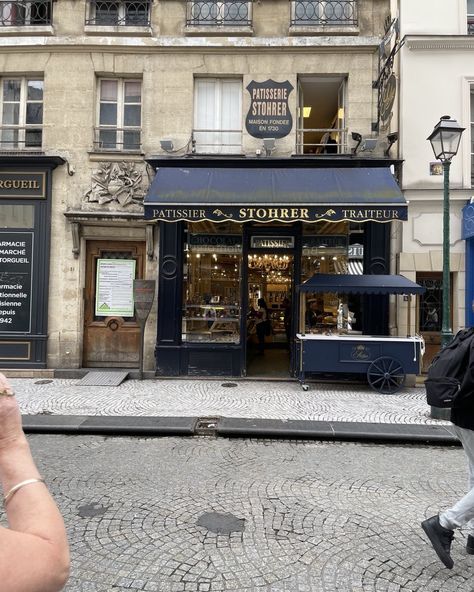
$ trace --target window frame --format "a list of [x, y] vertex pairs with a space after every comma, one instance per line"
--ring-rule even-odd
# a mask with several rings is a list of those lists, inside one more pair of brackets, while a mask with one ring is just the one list
[[[0, 32], [3, 27], [35, 27], [48, 26], [52, 25], [53, 0], [13, 0], [10, 2], [4, 2], [0, 16], [2, 20], [4, 18], [3, 11], [7, 9], [7, 5], [10, 5], [10, 9], [23, 10], [24, 12], [23, 16], [14, 17], [16, 19], [13, 23], [6, 21], [0, 20]], [[37, 14], [34, 15], [32, 9], [37, 5], [44, 8], [47, 14], [42, 20], [39, 16], [39, 12], [36, 8], [35, 10]], [[31, 22], [32, 19], [39, 22]]]
[[[243, 79], [240, 77], [195, 77], [194, 82], [194, 93], [193, 104], [194, 108], [193, 121], [193, 152], [204, 154], [241, 154], [243, 145], [242, 138], [243, 123], [242, 119], [243, 99]], [[213, 127], [205, 128], [198, 126], [199, 108], [199, 95], [198, 88], [199, 84], [205, 82], [214, 84], [214, 109]], [[227, 129], [222, 127], [224, 114], [223, 108], [224, 104], [224, 84], [239, 84], [239, 107], [236, 119], [239, 123], [239, 128], [235, 129], [231, 128]], [[206, 142], [198, 143], [196, 136], [198, 133], [211, 134], [217, 134], [220, 141], [213, 143]], [[227, 133], [228, 137], [235, 133], [240, 135], [240, 143], [224, 143], [223, 138]], [[210, 148], [201, 150], [197, 148], [199, 145]]]
[[[291, 0], [291, 26], [296, 27], [309, 27], [336, 28], [358, 27], [357, 7], [357, 0]], [[318, 18], [318, 9], [322, 8], [323, 16], [326, 11], [326, 6], [332, 4], [339, 5], [344, 14], [345, 5], [352, 5], [352, 19], [346, 18]], [[314, 18], [302, 18], [297, 16], [297, 10], [301, 5], [304, 9], [306, 15], [307, 5], [313, 5], [314, 9]]]
[[[104, 77], [97, 78], [96, 117], [96, 136], [94, 139], [94, 146], [96, 150], [103, 152], [141, 152], [143, 111], [143, 82], [142, 78], [124, 77]], [[125, 105], [140, 105], [140, 122], [139, 126], [124, 126]], [[117, 101], [102, 101], [101, 97], [102, 85], [102, 81], [112, 81], [117, 82]], [[115, 125], [107, 124], [101, 124], [101, 105], [104, 104], [116, 104], [117, 108]], [[125, 92], [126, 84], [131, 82], [140, 84], [140, 102], [125, 102]], [[127, 132], [138, 133], [139, 139], [135, 147], [126, 147], [124, 138]], [[105, 131], [115, 131], [115, 147], [108, 146], [112, 142], [102, 142], [100, 134]], [[102, 146], [103, 143], [108, 145]]]
[[[187, 0], [188, 6], [187, 26], [196, 27], [248, 27], [252, 25], [252, 0]], [[226, 14], [230, 16], [230, 11], [226, 9], [226, 4], [230, 4], [230, 7], [246, 4], [247, 18], [242, 20], [234, 18], [225, 18]], [[208, 18], [195, 18], [194, 15], [196, 5], [209, 5], [209, 14]], [[212, 6], [215, 6], [217, 13], [215, 17], [212, 16]], [[200, 10], [197, 12], [200, 14]]]
[[[5, 150], [41, 150], [43, 143], [44, 109], [44, 77], [16, 76], [6, 76], [0, 76], [1, 89], [0, 94], [0, 149]], [[16, 101], [4, 99], [4, 81], [20, 81], [20, 99]], [[9, 124], [4, 122], [4, 108], [5, 104], [19, 104], [18, 115], [18, 123]], [[42, 108], [40, 124], [31, 124], [27, 123], [28, 104], [41, 104]], [[42, 96], [41, 100], [28, 99], [29, 82], [42, 82]], [[41, 141], [28, 145], [28, 131], [39, 132]], [[7, 130], [11, 130], [14, 137], [15, 131], [17, 135], [15, 140], [4, 140], [4, 134]]]
[[[103, 17], [105, 22], [100, 22], [100, 17], [97, 16], [97, 4], [106, 6], [108, 0], [87, 0], [87, 7], [86, 26], [113, 27], [149, 27], [151, 24], [151, 18], [152, 0], [110, 0], [109, 5], [117, 5], [116, 18], [114, 21], [106, 22], [107, 19]], [[130, 7], [135, 8], [143, 6], [146, 10], [144, 14], [144, 18], [142, 22], [136, 20], [130, 19]], [[112, 15], [110, 9], [107, 14]], [[132, 10], [132, 15], [136, 12]]]

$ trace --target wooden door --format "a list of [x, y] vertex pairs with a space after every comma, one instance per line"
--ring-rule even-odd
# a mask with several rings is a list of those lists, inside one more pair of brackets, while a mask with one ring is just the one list
[[[114, 298], [114, 290], [121, 291], [120, 298], [127, 300], [130, 290], [130, 279], [142, 279], [144, 271], [145, 244], [141, 242], [111, 241], [87, 241], [85, 298], [83, 367], [119, 367], [130, 368], [139, 367], [140, 328], [134, 316], [133, 305], [130, 310], [122, 310], [123, 315], [116, 311], [122, 308], [112, 306], [107, 312], [107, 304], [97, 299], [98, 291], [108, 290], [110, 297]], [[104, 263], [108, 263], [112, 280], [109, 286], [98, 285], [98, 282], [103, 284], [107, 281], [100, 275], [105, 267]], [[113, 279], [114, 266], [126, 276], [122, 284], [117, 276]], [[114, 281], [120, 285], [114, 287]], [[100, 272], [98, 281], [98, 267]]]

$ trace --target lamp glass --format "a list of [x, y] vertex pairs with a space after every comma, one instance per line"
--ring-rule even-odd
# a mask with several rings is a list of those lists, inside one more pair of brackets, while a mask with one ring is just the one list
[[435, 127], [433, 131], [428, 138], [432, 146], [435, 157], [442, 162], [449, 161], [457, 154], [462, 134], [465, 128], [460, 127], [456, 120], [441, 119], [439, 123]]

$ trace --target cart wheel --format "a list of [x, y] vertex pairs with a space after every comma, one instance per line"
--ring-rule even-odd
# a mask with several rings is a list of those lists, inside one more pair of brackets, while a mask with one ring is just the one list
[[382, 356], [373, 361], [368, 368], [367, 375], [368, 382], [372, 389], [383, 394], [391, 394], [395, 393], [401, 389], [405, 383], [406, 375], [400, 362], [393, 358], [386, 356]]
[[309, 385], [305, 384], [300, 385], [302, 386], [303, 391], [305, 391], [305, 392], [309, 390]]

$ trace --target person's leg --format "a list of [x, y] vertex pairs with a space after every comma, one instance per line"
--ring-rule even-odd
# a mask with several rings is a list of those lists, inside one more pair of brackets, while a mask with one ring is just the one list
[[440, 514], [439, 521], [442, 527], [450, 529], [459, 528], [468, 525], [471, 534], [474, 534], [474, 431], [454, 426], [454, 431], [460, 440], [467, 458], [469, 469], [469, 478], [468, 482], [469, 490], [467, 494], [462, 498], [451, 508]]
[[258, 347], [259, 353], [263, 353], [264, 351], [265, 337], [265, 327], [263, 322], [261, 322], [256, 325], [256, 329], [258, 340]]

